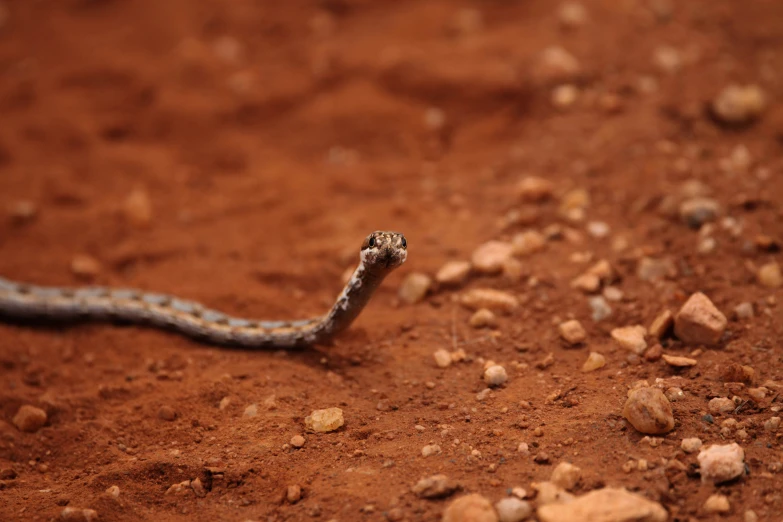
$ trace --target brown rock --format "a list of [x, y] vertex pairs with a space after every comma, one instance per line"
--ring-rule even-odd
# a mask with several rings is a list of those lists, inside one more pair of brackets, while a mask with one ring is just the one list
[[446, 475], [439, 474], [419, 480], [412, 488], [413, 493], [422, 498], [426, 498], [430, 499], [447, 497], [452, 494], [458, 489], [458, 485], [451, 482]]
[[510, 293], [499, 290], [484, 288], [476, 288], [463, 293], [460, 298], [460, 303], [467, 308], [473, 310], [477, 310], [483, 308], [499, 311], [505, 313], [510, 313], [520, 306], [518, 299]]
[[662, 357], [666, 364], [670, 366], [677, 367], [690, 367], [695, 366], [698, 362], [694, 359], [680, 356], [676, 356], [664, 354], [663, 353]]
[[719, 342], [727, 325], [727, 319], [703, 293], [697, 292], [690, 297], [676, 315], [674, 328], [676, 337], [689, 344], [700, 344], [711, 345]]
[[558, 328], [560, 336], [569, 344], [574, 345], [582, 343], [586, 340], [587, 334], [579, 321], [575, 320], [570, 320], [560, 324]]
[[640, 495], [618, 488], [606, 488], [593, 491], [577, 498], [572, 502], [564, 504], [553, 503], [541, 506], [536, 511], [541, 522], [664, 522], [668, 519], [668, 513], [659, 503], [651, 501]]
[[663, 310], [653, 321], [649, 329], [649, 335], [656, 339], [662, 339], [669, 333], [673, 326], [674, 322], [674, 317], [670, 310]]
[[656, 388], [648, 387], [643, 387], [633, 391], [628, 398], [623, 409], [623, 415], [637, 431], [647, 434], [663, 434], [672, 430], [675, 423], [671, 405], [662, 391]]
[[21, 431], [29, 433], [32, 433], [37, 431], [45, 425], [47, 421], [47, 415], [45, 411], [39, 408], [29, 405], [21, 406], [12, 420], [13, 424]]
[[478, 494], [468, 494], [453, 501], [446, 509], [443, 515], [442, 522], [498, 522], [498, 517], [492, 505], [488, 499]]

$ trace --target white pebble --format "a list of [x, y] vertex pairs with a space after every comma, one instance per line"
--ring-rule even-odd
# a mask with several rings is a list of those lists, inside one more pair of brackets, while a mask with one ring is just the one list
[[589, 356], [585, 362], [582, 367], [582, 372], [591, 372], [601, 368], [605, 366], [606, 362], [605, 358], [602, 354], [595, 352], [590, 352]]
[[725, 495], [719, 494], [711, 494], [705, 502], [703, 507], [705, 512], [710, 513], [727, 513], [730, 509], [730, 504], [729, 499]]
[[436, 274], [435, 279], [439, 284], [446, 285], [460, 285], [465, 282], [472, 268], [470, 262], [464, 261], [449, 261], [440, 268]]
[[593, 296], [588, 298], [588, 303], [591, 310], [591, 317], [594, 322], [599, 322], [611, 316], [612, 310], [603, 296]]
[[695, 437], [693, 438], [686, 438], [682, 440], [681, 444], [681, 448], [684, 452], [689, 453], [693, 453], [698, 450], [702, 447], [702, 443], [701, 439]]
[[328, 409], [314, 410], [310, 415], [305, 418], [305, 425], [307, 428], [317, 432], [329, 432], [339, 429], [344, 423], [343, 411], [339, 408], [326, 408]]
[[724, 445], [712, 445], [705, 449], [702, 449], [698, 456], [699, 463], [702, 482], [712, 482], [717, 484], [731, 480], [742, 475], [745, 470], [743, 449], [735, 443]]
[[485, 370], [484, 375], [484, 379], [485, 383], [489, 386], [499, 386], [503, 384], [507, 381], [508, 377], [505, 368], [499, 365], [492, 365]]
[[502, 271], [504, 263], [512, 256], [512, 245], [501, 241], [489, 241], [478, 247], [473, 253], [471, 259], [473, 268], [479, 273], [490, 274], [496, 274]]
[[423, 457], [428, 457], [432, 455], [436, 455], [441, 453], [442, 451], [439, 445], [435, 444], [430, 445], [426, 445], [422, 448], [421, 453]]
[[495, 504], [495, 510], [497, 514], [499, 522], [520, 522], [529, 517], [532, 512], [532, 508], [528, 502], [514, 497], [508, 497], [502, 499]]
[[399, 298], [406, 304], [414, 304], [423, 300], [432, 285], [432, 280], [428, 275], [421, 273], [410, 273], [404, 280], [398, 291]]
[[519, 307], [519, 301], [514, 295], [500, 290], [485, 288], [476, 288], [463, 293], [460, 298], [460, 303], [465, 307], [472, 310], [477, 310], [483, 308], [499, 311], [505, 313], [510, 313]]
[[616, 328], [611, 331], [611, 336], [621, 347], [638, 355], [643, 354], [647, 347], [647, 343], [645, 339], [647, 331], [645, 327], [640, 325], [633, 325], [624, 327]]
[[433, 353], [433, 357], [437, 366], [441, 368], [446, 368], [451, 365], [452, 361], [452, 356], [447, 350], [443, 349], [439, 349]]
[[469, 320], [469, 325], [474, 328], [479, 328], [492, 327], [497, 324], [497, 320], [495, 314], [490, 310], [483, 308], [478, 310], [473, 314]]

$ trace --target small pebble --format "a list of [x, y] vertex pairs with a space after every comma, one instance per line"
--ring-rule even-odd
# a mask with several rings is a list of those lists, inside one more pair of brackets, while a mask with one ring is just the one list
[[727, 325], [727, 319], [714, 305], [707, 296], [702, 293], [698, 292], [691, 295], [675, 317], [674, 332], [677, 337], [688, 344], [697, 344], [714, 345], [720, 340]]
[[649, 334], [652, 338], [660, 340], [667, 336], [674, 324], [674, 317], [670, 310], [664, 310], [654, 319], [649, 329]]
[[624, 327], [616, 328], [611, 331], [611, 336], [621, 347], [638, 355], [642, 355], [647, 348], [647, 344], [645, 337], [647, 332], [646, 328], [640, 325], [633, 325]]
[[592, 221], [587, 223], [587, 231], [592, 237], [600, 239], [608, 236], [610, 232], [610, 228], [608, 224], [604, 222], [596, 221]]
[[302, 448], [305, 444], [306, 440], [305, 439], [302, 435], [294, 435], [290, 440], [290, 445], [295, 448]]
[[440, 446], [436, 444], [431, 445], [425, 445], [421, 451], [421, 455], [426, 458], [432, 455], [439, 455], [442, 451]]
[[661, 45], [655, 49], [654, 58], [654, 63], [659, 69], [668, 74], [674, 74], [679, 70], [682, 64], [682, 59], [680, 53], [676, 48], [666, 45]]
[[690, 358], [680, 356], [676, 356], [665, 354], [663, 354], [662, 357], [665, 363], [673, 367], [691, 367], [697, 365], [697, 360]]
[[599, 322], [611, 316], [612, 310], [603, 296], [593, 296], [588, 299], [588, 304], [591, 310], [591, 317], [594, 322]]
[[100, 273], [101, 269], [101, 264], [93, 257], [81, 254], [74, 257], [71, 262], [71, 270], [73, 274], [80, 278], [87, 280], [92, 279]]
[[169, 496], [170, 495], [185, 496], [189, 495], [194, 492], [191, 487], [191, 480], [186, 480], [179, 483], [172, 484], [166, 491], [165, 495]]
[[722, 123], [734, 125], [740, 125], [748, 123], [759, 117], [766, 107], [766, 96], [763, 90], [757, 85], [742, 86], [733, 84], [724, 88], [712, 102], [712, 112], [716, 119]]
[[532, 508], [528, 502], [514, 497], [506, 497], [495, 503], [495, 509], [499, 522], [520, 522], [528, 518], [532, 513]]
[[726, 513], [730, 511], [730, 504], [727, 496], [720, 494], [712, 494], [707, 499], [704, 504], [703, 508], [706, 513]]
[[338, 429], [344, 425], [343, 411], [339, 408], [326, 408], [328, 409], [315, 410], [308, 416], [304, 420], [307, 428], [317, 432], [322, 432], [322, 433], [334, 431]]
[[523, 178], [518, 183], [516, 189], [517, 194], [522, 201], [531, 202], [541, 202], [552, 198], [554, 191], [554, 184], [549, 180], [544, 178], [533, 176]]
[[558, 19], [561, 26], [565, 29], [576, 29], [583, 26], [588, 20], [588, 12], [583, 3], [572, 1], [568, 1], [563, 3], [562, 3], [558, 9]]
[[720, 206], [718, 202], [712, 198], [699, 197], [686, 200], [680, 204], [679, 214], [682, 221], [691, 228], [696, 229], [700, 228], [706, 223], [715, 221], [720, 213]]
[[177, 414], [175, 410], [171, 407], [167, 405], [162, 405], [159, 409], [157, 413], [158, 418], [165, 421], [173, 421], [177, 418]]
[[444, 512], [441, 522], [499, 522], [498, 517], [490, 501], [486, 498], [478, 494], [473, 493], [461, 497], [451, 502]]
[[560, 487], [566, 490], [571, 490], [575, 488], [582, 476], [582, 469], [567, 462], [560, 462], [553, 471], [551, 475], [550, 481]]
[[769, 288], [780, 288], [783, 284], [783, 275], [780, 266], [777, 262], [770, 262], [760, 267], [757, 274], [758, 282], [763, 286]]
[[249, 405], [244, 409], [243, 413], [243, 417], [248, 418], [252, 418], [257, 416], [258, 414], [258, 408], [257, 404], [254, 403]]
[[675, 266], [671, 259], [658, 259], [647, 257], [643, 257], [638, 261], [636, 272], [638, 278], [644, 281], [651, 282], [674, 277], [678, 274]]
[[73, 522], [91, 522], [99, 520], [97, 511], [90, 509], [71, 507], [69, 506], [64, 508], [60, 513], [60, 519], [64, 521]]
[[105, 490], [105, 493], [111, 497], [115, 498], [115, 499], [119, 497], [120, 493], [120, 489], [117, 485], [113, 485], [111, 486]]
[[538, 232], [533, 230], [529, 230], [515, 235], [511, 241], [513, 255], [521, 257], [528, 256], [542, 250], [546, 245], [547, 240], [545, 236]]
[[123, 205], [123, 213], [127, 221], [132, 225], [138, 228], [147, 228], [152, 222], [153, 217], [151, 200], [148, 193], [144, 190], [140, 189], [135, 189], [127, 197]]
[[295, 484], [287, 486], [286, 493], [286, 499], [289, 503], [294, 504], [299, 501], [302, 497], [302, 489], [300, 485]]
[[576, 80], [582, 70], [578, 61], [573, 55], [563, 48], [558, 46], [553, 46], [545, 49], [540, 56], [534, 72], [536, 77], [542, 82], [552, 84], [558, 84], [567, 83]]
[[489, 241], [478, 247], [473, 253], [471, 257], [472, 266], [476, 272], [486, 274], [496, 274], [501, 272], [504, 264], [512, 255], [512, 244], [499, 241]]
[[647, 349], [644, 353], [644, 359], [649, 362], [653, 362], [657, 361], [662, 358], [663, 353], [663, 349], [661, 344], [655, 344]]
[[781, 424], [781, 417], [776, 416], [771, 418], [764, 422], [764, 429], [767, 431], [771, 431], [773, 432], [778, 430]]
[[754, 317], [754, 309], [752, 303], [748, 302], [744, 302], [737, 305], [734, 309], [734, 314], [738, 320], [745, 320], [750, 319]]
[[472, 310], [476, 310], [484, 308], [509, 314], [519, 307], [519, 302], [517, 298], [510, 293], [499, 290], [484, 288], [478, 288], [465, 291], [460, 298], [460, 303], [465, 307]]
[[448, 497], [458, 489], [458, 485], [451, 482], [446, 475], [438, 474], [419, 480], [412, 488], [413, 493], [422, 498], [432, 499]]
[[670, 402], [675, 402], [684, 398], [684, 393], [682, 389], [678, 387], [670, 387], [665, 391], [665, 395]]
[[558, 109], [563, 110], [573, 106], [577, 100], [579, 95], [579, 88], [572, 84], [564, 84], [553, 87], [550, 97], [551, 104]]
[[[18, 200], [9, 205], [8, 210], [8, 214], [14, 224], [21, 225], [31, 222], [37, 217], [38, 210], [36, 205], [32, 201], [26, 200]], [[0, 4], [0, 14], [2, 11], [2, 4]]]
[[45, 411], [39, 408], [29, 405], [22, 405], [12, 419], [13, 424], [22, 432], [33, 433], [42, 428], [47, 423], [47, 415]]
[[407, 304], [414, 304], [423, 300], [432, 286], [432, 279], [426, 274], [413, 272], [407, 275], [403, 281], [398, 291], [398, 295], [401, 301]]
[[623, 415], [637, 431], [647, 434], [663, 434], [673, 430], [675, 422], [671, 406], [669, 401], [660, 389], [649, 387], [641, 387], [631, 392], [623, 408]]
[[743, 517], [743, 521], [746, 522], [759, 522], [759, 518], [757, 514], [752, 510], [746, 510], [744, 513]]
[[743, 449], [735, 443], [724, 445], [712, 445], [705, 449], [701, 450], [698, 456], [701, 478], [702, 482], [710, 482], [717, 484], [725, 482], [736, 478], [745, 473], [744, 454]]
[[499, 386], [505, 383], [508, 378], [507, 373], [504, 367], [499, 365], [492, 365], [487, 368], [484, 373], [484, 382], [489, 386], [494, 387]]
[[472, 268], [470, 262], [464, 261], [449, 261], [440, 268], [436, 274], [435, 279], [439, 284], [446, 285], [459, 286], [465, 282]]
[[601, 286], [601, 279], [595, 274], [586, 273], [578, 276], [571, 281], [570, 286], [587, 294], [591, 294], [597, 292]]
[[444, 349], [439, 349], [433, 353], [433, 357], [437, 366], [441, 368], [445, 368], [449, 367], [452, 363], [452, 358], [451, 353]]
[[586, 332], [578, 320], [570, 320], [560, 324], [558, 328], [559, 333], [562, 339], [564, 339], [568, 344], [573, 345], [581, 344], [586, 340], [587, 336]]
[[702, 443], [701, 439], [693, 437], [695, 438], [686, 438], [681, 441], [681, 449], [686, 453], [694, 453], [702, 447]]
[[474, 328], [479, 328], [494, 327], [497, 323], [497, 319], [495, 315], [492, 311], [488, 309], [483, 308], [478, 310], [473, 314], [469, 320], [469, 325]]
[[728, 398], [722, 397], [717, 397], [710, 400], [708, 406], [709, 411], [713, 414], [728, 413], [734, 410], [736, 406], [732, 400]]
[[590, 352], [589, 356], [585, 362], [582, 367], [582, 372], [591, 372], [601, 368], [605, 366], [606, 362], [605, 358], [602, 354], [595, 352]]
[[624, 296], [623, 292], [618, 288], [614, 286], [609, 286], [604, 289], [602, 294], [604, 298], [610, 301], [618, 302], [622, 300]]
[[207, 492], [202, 483], [199, 477], [191, 481], [190, 486], [194, 493], [198, 498], [203, 498], [206, 496]]

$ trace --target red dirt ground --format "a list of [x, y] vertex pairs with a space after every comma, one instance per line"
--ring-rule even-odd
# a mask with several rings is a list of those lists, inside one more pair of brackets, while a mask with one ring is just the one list
[[[763, 521], [779, 521], [783, 511], [780, 434], [763, 430], [776, 408], [776, 394], [733, 415], [747, 430], [744, 440], [702, 420], [710, 397], [727, 396], [720, 370], [733, 361], [756, 369], [755, 385], [782, 380], [780, 290], [759, 286], [754, 269], [781, 256], [753, 245], [760, 233], [781, 241], [783, 108], [783, 7], [778, 0], [585, 1], [590, 18], [580, 28], [560, 28], [556, 3], [543, 1], [302, 1], [7, 0], [0, 5], [0, 206], [32, 201], [38, 214], [25, 224], [9, 213], [0, 221], [0, 276], [37, 283], [70, 286], [85, 284], [69, 268], [75, 255], [92, 255], [103, 267], [91, 283], [174, 293], [238, 315], [275, 319], [306, 317], [328, 310], [367, 233], [378, 228], [403, 231], [410, 244], [408, 262], [389, 278], [355, 325], [332, 346], [290, 353], [237, 351], [206, 346], [165, 331], [107, 324], [57, 326], [0, 323], [0, 520], [55, 520], [65, 506], [96, 509], [101, 520], [438, 520], [449, 500], [420, 500], [409, 489], [419, 478], [443, 472], [467, 490], [498, 501], [510, 488], [548, 479], [555, 464], [565, 459], [583, 468], [577, 495], [606, 484], [627, 487], [662, 503], [677, 521], [710, 519], [701, 506], [716, 489], [730, 498], [731, 510], [724, 520], [741, 520], [750, 509]], [[629, 357], [608, 335], [612, 327], [650, 323], [662, 309], [675, 310], [691, 292], [704, 291], [727, 316], [741, 302], [754, 303], [755, 318], [731, 321], [721, 345], [695, 353], [698, 364], [689, 371]], [[483, 242], [554, 224], [580, 232], [581, 242], [551, 240], [545, 250], [524, 259], [521, 281], [477, 275], [459, 289], [435, 289], [421, 304], [403, 305], [396, 293], [407, 273], [435, 273], [447, 260], [466, 259]], [[679, 382], [686, 398], [673, 404], [677, 426], [654, 448], [620, 417], [627, 389], [636, 380]], [[695, 178], [743, 228], [736, 237], [716, 223], [714, 252], [698, 253], [700, 234], [660, 211], [662, 201]], [[717, 489], [663, 464], [674, 457], [693, 470], [697, 459], [678, 451], [683, 437], [699, 437], [707, 444], [736, 440], [744, 447], [750, 475]], [[623, 301], [612, 303], [612, 317], [594, 324], [585, 296], [569, 283], [586, 268], [573, 254], [609, 260], [619, 272]], [[761, 85], [770, 101], [757, 123], [728, 130], [709, 118], [704, 106], [732, 82]], [[500, 316], [495, 336], [468, 326], [469, 313], [453, 299], [472, 287], [494, 287], [518, 294], [523, 306], [511, 316]], [[523, 206], [513, 188], [527, 174], [552, 179], [557, 198], [578, 187], [591, 195], [584, 222], [562, 219], [556, 201]], [[556, 78], [536, 65], [543, 49], [559, 44], [576, 56], [582, 70], [568, 78], [581, 92], [571, 109], [556, 109], [549, 100]], [[678, 275], [657, 283], [641, 281], [634, 270], [640, 253], [673, 259]], [[305, 433], [304, 416], [326, 406], [344, 409], [346, 425], [334, 434]], [[154, 214], [149, 228], [133, 226], [122, 211], [129, 193], [146, 191]], [[483, 359], [501, 362], [509, 372], [509, 383], [478, 402]], [[48, 412], [47, 426], [32, 434], [19, 432], [10, 422], [22, 403]], [[558, 338], [557, 323], [573, 316], [587, 328], [587, 345], [568, 349]], [[198, 477], [208, 486], [206, 497], [164, 495], [170, 485]], [[678, 50], [683, 61], [677, 71], [664, 72], [653, 59], [662, 44]], [[462, 347], [473, 360], [437, 369], [432, 353]], [[747, 148], [752, 164], [739, 173], [722, 167], [739, 145]], [[605, 354], [607, 366], [591, 374], [579, 371], [590, 350]], [[584, 231], [593, 219], [610, 225], [610, 238], [596, 239]], [[664, 351], [685, 356], [700, 348], [669, 340]], [[518, 208], [529, 222], [501, 227], [503, 217]], [[297, 484], [304, 490], [298, 503], [285, 501], [286, 486]], [[648, 471], [623, 471], [626, 462], [649, 460]], [[423, 458], [421, 447], [439, 443], [442, 454]], [[299, 451], [286, 445], [296, 433], [308, 439]], [[432, 126], [433, 109], [444, 111], [445, 126]], [[535, 365], [551, 352], [555, 364], [541, 370]], [[174, 421], [159, 418], [163, 405], [176, 411]], [[121, 489], [117, 500], [103, 493], [114, 484]], [[258, 416], [242, 416], [250, 404], [258, 404]], [[531, 455], [518, 453], [519, 442], [530, 443]], [[628, 241], [623, 251], [611, 247], [620, 237]], [[544, 451], [550, 463], [533, 462]]]

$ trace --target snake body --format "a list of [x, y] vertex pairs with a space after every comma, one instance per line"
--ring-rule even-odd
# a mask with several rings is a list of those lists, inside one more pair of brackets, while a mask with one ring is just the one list
[[37, 318], [63, 320], [116, 320], [173, 329], [187, 336], [215, 344], [234, 345], [249, 348], [280, 347], [298, 347], [329, 343], [335, 335], [347, 328], [361, 312], [385, 277], [407, 259], [407, 241], [401, 233], [376, 231], [366, 237], [361, 247], [359, 264], [328, 313], [311, 319], [288, 321], [264, 321], [233, 317], [195, 302], [168, 295], [144, 292], [139, 290], [102, 287], [65, 288], [36, 286], [13, 281], [0, 277], [0, 316], [16, 318]]

